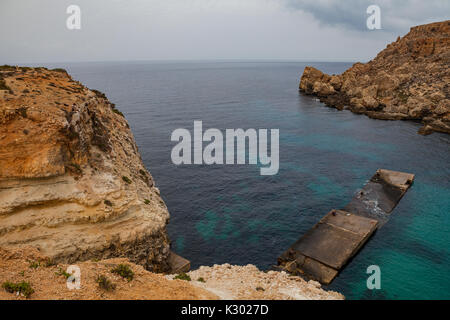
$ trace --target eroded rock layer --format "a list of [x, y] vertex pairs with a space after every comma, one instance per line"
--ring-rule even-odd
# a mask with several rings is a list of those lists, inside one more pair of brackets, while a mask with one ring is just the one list
[[422, 122], [424, 125], [419, 132], [424, 134], [436, 131], [450, 133], [450, 21], [444, 21], [435, 23], [413, 27], [407, 35], [390, 44], [371, 61], [365, 64], [357, 63], [340, 75], [327, 75], [312, 67], [306, 67], [300, 82], [300, 91], [317, 96], [327, 105], [341, 110], [346, 108], [356, 113], [365, 114], [371, 118], [390, 120], [413, 120]]
[[39, 248], [42, 253], [58, 261], [69, 263], [81, 260], [126, 257], [152, 271], [164, 271], [168, 269], [169, 242], [166, 232], [169, 213], [141, 159], [134, 138], [124, 117], [102, 93], [87, 88], [73, 79], [63, 70], [48, 70], [44, 68], [23, 68], [4, 66], [0, 68], [0, 246], [7, 247], [33, 246]]

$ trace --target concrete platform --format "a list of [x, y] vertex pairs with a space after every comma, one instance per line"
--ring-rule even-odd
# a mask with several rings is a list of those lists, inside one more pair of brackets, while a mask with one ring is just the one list
[[381, 226], [382, 225], [387, 222], [391, 213], [406, 192], [412, 184], [414, 180], [414, 175], [412, 174], [387, 170], [383, 169], [379, 169], [366, 185], [358, 192], [344, 210], [363, 216], [378, 220]]
[[325, 284], [329, 284], [348, 261], [363, 245], [376, 229], [378, 221], [352, 214], [348, 212], [340, 210], [332, 210], [301, 238], [292, 245], [290, 249], [281, 255], [278, 261], [280, 265], [284, 265], [287, 271], [300, 274], [319, 281]]
[[412, 184], [414, 179], [414, 174], [379, 169], [363, 188], [359, 191], [348, 205], [342, 210], [333, 210], [323, 217], [320, 221], [278, 258], [278, 265], [276, 269], [285, 271], [319, 281], [323, 284], [329, 284], [336, 277], [339, 272], [367, 241], [379, 226], [387, 222], [391, 212]]
[[168, 260], [171, 269], [170, 272], [172, 274], [176, 274], [184, 272], [188, 272], [190, 269], [190, 261], [178, 255], [172, 251], [171, 251], [169, 255], [169, 262]]

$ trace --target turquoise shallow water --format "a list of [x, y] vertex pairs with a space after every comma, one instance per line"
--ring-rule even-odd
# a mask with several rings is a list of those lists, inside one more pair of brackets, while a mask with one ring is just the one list
[[[58, 65], [67, 68], [74, 77], [90, 87], [104, 91], [126, 116], [134, 133], [144, 161], [152, 173], [171, 212], [169, 231], [174, 250], [192, 261], [192, 267], [217, 263], [254, 264], [263, 269], [275, 264], [278, 256], [331, 209], [344, 207], [379, 167], [415, 173], [416, 181], [394, 212], [389, 222], [375, 234], [363, 249], [349, 264], [330, 287], [345, 294], [349, 299], [450, 299], [450, 136], [437, 133], [426, 137], [416, 134], [420, 125], [410, 122], [390, 122], [374, 120], [347, 112], [327, 108], [313, 98], [302, 96], [297, 90], [299, 78], [306, 64], [297, 62], [187, 63], [143, 63], [97, 63]], [[203, 128], [278, 128], [280, 132], [280, 170], [277, 176], [260, 176], [258, 166], [174, 166], [170, 159], [171, 148], [170, 133], [177, 128], [186, 128], [192, 131], [194, 120], [203, 120]], [[366, 286], [368, 265], [378, 265], [381, 269], [381, 290], [369, 291]], [[343, 63], [320, 63], [314, 65], [327, 73], [340, 73], [350, 66]]]

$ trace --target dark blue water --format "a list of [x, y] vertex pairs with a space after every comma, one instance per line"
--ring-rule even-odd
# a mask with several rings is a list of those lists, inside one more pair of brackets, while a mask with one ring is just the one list
[[[330, 287], [341, 292], [351, 299], [381, 299], [450, 298], [450, 135], [436, 134], [424, 137], [416, 134], [420, 125], [410, 122], [386, 122], [328, 108], [313, 98], [300, 95], [297, 88], [305, 63], [278, 62], [206, 63], [98, 63], [58, 65], [67, 68], [74, 78], [93, 88], [103, 91], [126, 116], [133, 131], [145, 163], [151, 172], [171, 213], [169, 232], [175, 251], [192, 261], [192, 267], [224, 263], [239, 264], [254, 264], [263, 269], [275, 264], [278, 256], [331, 209], [343, 207], [379, 167], [415, 173], [415, 184], [402, 200], [389, 221], [351, 262]], [[204, 166], [174, 166], [169, 155], [175, 143], [170, 141], [171, 132], [178, 128], [193, 129], [193, 120], [203, 120], [203, 128], [278, 128], [280, 132], [280, 170], [277, 176], [260, 176], [258, 167], [246, 165]], [[381, 269], [381, 290], [371, 291], [366, 288], [366, 270], [369, 265], [379, 265]], [[351, 65], [343, 63], [314, 63], [316, 67], [328, 73], [340, 73]]]

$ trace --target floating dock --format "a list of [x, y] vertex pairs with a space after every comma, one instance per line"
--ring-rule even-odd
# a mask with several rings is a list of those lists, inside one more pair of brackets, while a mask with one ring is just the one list
[[375, 174], [343, 210], [332, 210], [311, 229], [278, 258], [278, 264], [277, 268], [293, 274], [305, 276], [325, 284], [329, 284], [349, 261], [367, 241], [377, 228], [386, 223], [392, 211], [414, 181], [414, 174], [412, 174], [380, 169]]

